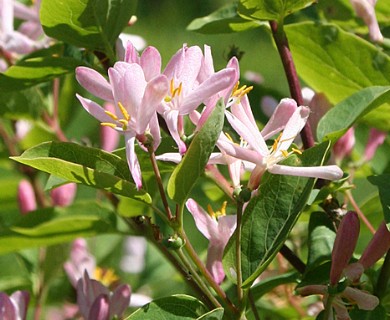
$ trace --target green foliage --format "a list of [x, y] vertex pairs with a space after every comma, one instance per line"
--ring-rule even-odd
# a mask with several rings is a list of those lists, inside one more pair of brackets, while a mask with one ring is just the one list
[[257, 28], [261, 25], [257, 22], [244, 19], [238, 15], [237, 10], [238, 3], [234, 2], [223, 7], [205, 17], [195, 19], [187, 26], [187, 30], [199, 32], [199, 33], [210, 34], [224, 33], [239, 32]]
[[69, 0], [65, 1], [57, 0], [42, 0], [40, 16], [45, 33], [49, 36], [74, 45], [92, 50], [96, 50], [104, 52], [113, 59], [113, 47], [119, 35], [123, 30], [127, 24], [130, 18], [135, 12], [136, 0]]
[[381, 106], [390, 99], [390, 86], [384, 87], [370, 87], [362, 90], [352, 95], [339, 103], [330, 110], [323, 116], [318, 124], [317, 131], [317, 136], [320, 141], [325, 140], [330, 140], [334, 142], [338, 139], [358, 120], [371, 111]]
[[375, 176], [371, 176], [367, 177], [368, 181], [372, 184], [378, 187], [379, 191], [380, 202], [381, 202], [383, 210], [385, 222], [386, 222], [388, 228], [390, 229], [390, 175], [388, 174], [383, 174], [381, 175]]
[[[186, 295], [180, 294], [155, 300], [134, 312], [134, 313], [127, 318], [127, 320], [135, 320], [139, 319], [145, 320], [164, 319], [169, 320], [200, 319], [208, 319], [210, 318], [199, 318], [208, 311], [206, 307], [200, 301], [193, 297]], [[210, 319], [214, 319], [216, 318], [211, 317]]]
[[33, 247], [46, 246], [70, 241], [78, 237], [88, 237], [104, 233], [111, 233], [116, 231], [116, 220], [114, 212], [110, 209], [100, 205], [93, 202], [80, 203], [64, 208], [59, 207], [40, 209], [22, 217], [19, 221], [11, 226], [2, 226], [2, 231], [0, 237], [0, 252], [1, 254], [20, 250]]
[[14, 160], [40, 170], [54, 175], [65, 180], [78, 183], [97, 188], [102, 189], [147, 203], [151, 203], [150, 195], [143, 190], [137, 190], [134, 184], [129, 181], [130, 175], [127, 163], [117, 156], [111, 154], [98, 149], [86, 147], [72, 143], [47, 142], [26, 150], [20, 157], [11, 157]]
[[[248, 204], [243, 215], [241, 248], [242, 254], [243, 287], [249, 287], [253, 282], [265, 269], [272, 260], [286, 240], [291, 230], [295, 224], [301, 212], [304, 207], [314, 185], [314, 179], [299, 177], [277, 175], [273, 175], [266, 172], [263, 177], [257, 196], [253, 198]], [[283, 161], [283, 165], [298, 166], [314, 166], [321, 165], [324, 161], [325, 156], [329, 149], [329, 143], [325, 142], [315, 147], [306, 150], [301, 157], [294, 155]], [[236, 270], [235, 256], [236, 240], [235, 234], [233, 234], [225, 250], [223, 264], [226, 275], [232, 279], [232, 270]]]
[[203, 174], [206, 165], [215, 146], [217, 140], [221, 132], [223, 127], [225, 107], [222, 98], [217, 104], [212, 112], [202, 127], [195, 135], [185, 155], [179, 165], [176, 167], [171, 176], [168, 183], [167, 191], [170, 198], [181, 204], [185, 202], [188, 197], [191, 190], [195, 184], [199, 176]]
[[314, 3], [316, 0], [240, 0], [238, 8], [238, 13], [243, 17], [248, 19], [257, 20], [272, 20], [283, 21], [284, 18], [292, 13], [300, 10]]

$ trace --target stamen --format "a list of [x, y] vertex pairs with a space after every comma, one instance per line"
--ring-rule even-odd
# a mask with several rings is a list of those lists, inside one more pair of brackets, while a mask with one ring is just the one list
[[278, 145], [280, 141], [280, 139], [282, 135], [282, 133], [279, 134], [279, 135], [275, 140], [271, 148], [272, 151], [276, 151], [278, 147]]
[[292, 148], [292, 150], [293, 152], [301, 155], [302, 153], [302, 151], [298, 149], [294, 148]]
[[105, 113], [109, 116], [114, 120], [117, 121], [118, 119], [118, 117], [114, 114], [111, 112], [106, 110]]
[[125, 130], [126, 130], [128, 125], [128, 121], [127, 121], [124, 119], [119, 119], [121, 120], [117, 120], [122, 124], [122, 128]]
[[172, 78], [170, 82], [170, 91], [171, 95], [173, 95], [174, 89], [174, 79]]
[[224, 201], [221, 207], [220, 212], [222, 216], [225, 216], [226, 214], [227, 201]]
[[229, 133], [225, 132], [225, 136], [232, 142], [234, 142], [234, 141], [230, 135]]
[[288, 151], [286, 150], [280, 150], [282, 154], [284, 157], [288, 157], [289, 155]]
[[215, 218], [215, 213], [212, 208], [210, 204], [207, 205], [207, 210], [209, 214], [212, 218]]
[[112, 128], [116, 128], [117, 126], [115, 124], [111, 123], [104, 123], [106, 122], [100, 124], [103, 126], [107, 126]]
[[127, 111], [124, 107], [122, 103], [120, 102], [118, 102], [118, 106], [125, 119], [128, 121], [130, 120], [130, 116]]
[[171, 97], [167, 96], [164, 98], [164, 101], [168, 103], [172, 101]]

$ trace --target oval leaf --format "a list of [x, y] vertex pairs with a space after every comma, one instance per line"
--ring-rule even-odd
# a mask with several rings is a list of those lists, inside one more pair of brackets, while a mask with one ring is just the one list
[[[306, 203], [314, 184], [315, 179], [300, 177], [273, 175], [266, 172], [263, 177], [257, 197], [252, 198], [245, 210], [242, 223], [242, 238], [241, 246], [243, 287], [249, 287], [268, 265], [283, 245]], [[322, 164], [330, 146], [329, 142], [326, 142], [305, 151], [301, 157], [291, 155], [288, 159], [284, 160], [284, 164], [294, 166], [317, 166]], [[234, 281], [234, 274], [236, 274], [235, 254], [236, 240], [235, 233], [229, 241], [224, 254], [223, 264], [226, 275]]]
[[136, 190], [135, 184], [129, 181], [130, 175], [127, 163], [117, 156], [98, 149], [87, 147], [72, 143], [56, 142], [46, 142], [27, 150], [20, 156], [11, 158], [14, 160], [66, 180], [109, 191], [113, 193], [117, 194], [150, 204], [151, 200], [150, 195], [143, 190]]
[[184, 203], [197, 180], [203, 173], [212, 151], [221, 132], [223, 127], [225, 107], [222, 98], [217, 104], [207, 120], [200, 130], [195, 135], [185, 155], [182, 160], [173, 172], [169, 180], [167, 189], [169, 197], [179, 203]]

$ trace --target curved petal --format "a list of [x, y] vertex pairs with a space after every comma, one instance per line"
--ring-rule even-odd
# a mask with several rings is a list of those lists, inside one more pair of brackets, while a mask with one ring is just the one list
[[176, 163], [180, 163], [182, 159], [182, 157], [180, 153], [163, 153], [165, 154], [157, 155], [156, 158], [158, 160], [172, 162]]
[[277, 133], [283, 130], [297, 108], [297, 105], [294, 99], [285, 98], [280, 101], [268, 122], [261, 132], [261, 133], [265, 140], [270, 138]]
[[203, 54], [199, 46], [191, 46], [184, 50], [185, 53], [184, 62], [181, 69], [179, 73], [176, 73], [176, 79], [183, 83], [183, 94], [184, 96], [188, 94], [188, 92], [193, 90], [194, 84], [197, 78], [202, 64]]
[[125, 145], [126, 149], [127, 161], [129, 166], [130, 172], [135, 183], [137, 190], [141, 189], [142, 187], [142, 178], [141, 171], [137, 156], [135, 152], [135, 137], [133, 132], [126, 132], [125, 135]]
[[208, 249], [207, 257], [206, 262], [206, 267], [212, 276], [215, 282], [219, 284], [222, 283], [222, 282], [225, 277], [225, 275], [223, 267], [222, 262], [224, 247], [218, 244], [216, 245], [210, 242]]
[[175, 141], [178, 146], [180, 154], [184, 154], [185, 153], [187, 148], [184, 142], [182, 141], [178, 132], [178, 111], [176, 110], [170, 110], [166, 112], [163, 114], [165, 120], [169, 131], [172, 137]]
[[161, 56], [159, 52], [155, 47], [149, 46], [143, 52], [140, 59], [140, 64], [142, 68], [144, 71], [146, 81], [149, 81], [161, 73]]
[[85, 67], [76, 67], [76, 78], [80, 85], [97, 97], [107, 101], [112, 101], [114, 100], [111, 86], [105, 78], [98, 72], [93, 69]]
[[125, 284], [123, 284], [116, 288], [110, 300], [110, 315], [109, 319], [113, 319], [115, 315], [119, 318], [120, 318], [128, 307], [129, 307], [131, 294], [131, 289], [129, 285]]
[[268, 171], [274, 174], [279, 174], [305, 177], [318, 178], [329, 180], [335, 180], [339, 179], [343, 176], [343, 172], [338, 166], [334, 165], [325, 166], [309, 167], [295, 167], [276, 164], [269, 168], [268, 167]]
[[17, 315], [15, 307], [10, 298], [5, 293], [1, 292], [0, 293], [0, 319], [18, 319], [18, 315]]
[[[232, 114], [242, 121], [247, 127], [254, 128], [251, 130], [255, 130], [258, 131], [257, 125], [250, 106], [248, 97], [249, 96], [245, 95], [244, 96], [240, 98], [240, 103], [236, 103], [232, 105], [230, 109]], [[266, 140], [266, 138], [263, 139]]]
[[108, 295], [102, 294], [101, 294], [94, 300], [90, 308], [88, 316], [89, 317], [85, 319], [92, 320], [107, 320], [109, 316], [109, 308], [110, 308]]
[[197, 202], [190, 198], [187, 200], [186, 205], [187, 208], [192, 215], [194, 219], [196, 225], [199, 231], [208, 239], [213, 239], [214, 235], [218, 234], [218, 225], [217, 221], [210, 216]]
[[355, 288], [348, 287], [343, 291], [342, 295], [348, 299], [353, 301], [357, 303], [359, 309], [366, 310], [374, 310], [379, 303], [379, 301], [378, 297], [368, 293]]
[[94, 117], [101, 122], [114, 123], [113, 119], [106, 114], [104, 109], [98, 104], [91, 100], [84, 98], [76, 93], [76, 96], [86, 111]]
[[126, 48], [124, 57], [124, 61], [127, 63], [139, 63], [139, 55], [137, 50], [131, 41], [128, 41], [126, 45]]

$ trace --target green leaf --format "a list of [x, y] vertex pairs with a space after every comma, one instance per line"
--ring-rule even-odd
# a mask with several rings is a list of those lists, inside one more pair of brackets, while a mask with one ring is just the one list
[[32, 281], [29, 267], [27, 262], [20, 254], [16, 253], [8, 253], [0, 256], [0, 291], [8, 291], [12, 292], [17, 290], [23, 287], [29, 287], [32, 285]]
[[313, 212], [310, 217], [309, 226], [308, 251], [308, 260], [306, 270], [307, 271], [311, 270], [316, 267], [325, 262], [330, 260], [334, 242], [335, 238], [335, 234], [334, 227], [331, 221], [327, 215], [323, 212]]
[[166, 320], [182, 320], [197, 319], [205, 313], [207, 312], [207, 308], [200, 301], [193, 297], [187, 295], [179, 294], [168, 297], [157, 299], [137, 310], [126, 319], [129, 320], [134, 320], [138, 319], [143, 320], [153, 320], [157, 319]]
[[[266, 172], [262, 178], [262, 182], [259, 188], [258, 195], [249, 202], [243, 215], [241, 247], [243, 287], [249, 287], [253, 282], [265, 269], [283, 245], [306, 203], [314, 184], [315, 179], [300, 177], [278, 175], [274, 175]], [[322, 164], [330, 146], [329, 142], [326, 142], [305, 151], [301, 157], [294, 155], [284, 160], [283, 164], [291, 166], [318, 166]], [[235, 254], [236, 240], [235, 234], [230, 239], [224, 253], [223, 265], [226, 275], [235, 281], [234, 276], [236, 273]]]
[[281, 21], [287, 16], [306, 7], [307, 7], [316, 2], [315, 0], [240, 0], [238, 7], [238, 13], [245, 18], [255, 20], [274, 20]]
[[72, 143], [56, 142], [46, 142], [27, 150], [20, 156], [16, 157], [10, 157], [14, 160], [71, 182], [81, 183], [93, 187], [106, 190], [110, 192], [132, 198], [136, 200], [150, 204], [151, 200], [150, 195], [143, 190], [137, 190], [133, 182], [129, 182], [130, 174], [127, 163], [117, 156], [103, 151], [99, 149], [91, 148]]
[[342, 136], [356, 121], [369, 112], [382, 105], [387, 101], [389, 101], [390, 95], [390, 86], [384, 87], [370, 87], [362, 90], [352, 95], [335, 106], [326, 113], [321, 119], [318, 124], [317, 131], [317, 136], [320, 141], [325, 140], [330, 140], [333, 142]]
[[34, 58], [23, 60], [17, 64], [8, 68], [6, 72], [0, 75], [0, 87], [1, 91], [9, 91], [22, 90], [33, 86], [43, 82], [46, 82], [60, 76], [74, 72], [75, 68], [81, 64], [80, 60], [64, 57], [41, 57], [37, 58]]
[[214, 12], [207, 16], [195, 19], [187, 26], [187, 30], [194, 31], [205, 34], [215, 34], [224, 33], [239, 32], [248, 30], [260, 27], [260, 23], [249, 20], [244, 19], [238, 15], [237, 10], [238, 3], [234, 2], [223, 7]]
[[387, 226], [390, 230], [390, 174], [384, 174], [376, 176], [371, 176], [367, 177], [368, 181], [372, 184], [378, 187], [379, 193], [380, 201], [382, 205], [384, 216]]
[[224, 309], [222, 308], [217, 308], [205, 314], [198, 318], [196, 319], [199, 320], [222, 320], [223, 318], [224, 313]]
[[223, 127], [225, 107], [222, 98], [217, 104], [207, 120], [200, 130], [195, 135], [185, 155], [182, 160], [173, 172], [168, 182], [167, 190], [169, 197], [179, 203], [183, 203], [187, 199], [190, 192], [199, 177], [203, 174], [205, 167], [214, 148], [217, 140]]
[[65, 1], [61, 0], [42, 0], [40, 15], [41, 20], [45, 33], [49, 36], [80, 47], [106, 52], [110, 56], [113, 47], [119, 35], [127, 25], [128, 21], [135, 12], [137, 0], [69, 0]]
[[348, 32], [344, 31], [337, 26], [332, 24], [322, 24], [307, 22], [306, 23], [292, 24], [285, 27], [295, 64], [299, 75], [307, 84], [317, 92], [325, 92], [327, 97], [333, 104], [337, 103], [363, 88], [374, 86], [385, 86], [390, 85], [390, 58], [382, 51], [372, 44], [365, 40]]
[[0, 254], [19, 250], [34, 247], [51, 245], [69, 241], [77, 237], [87, 237], [103, 233], [111, 233], [115, 231], [116, 221], [115, 212], [94, 202], [75, 204], [65, 208], [58, 207], [41, 209], [30, 213], [22, 217], [19, 222], [12, 226], [2, 228], [0, 236]]

